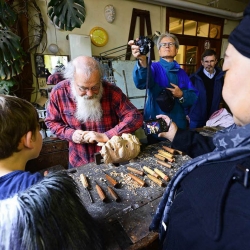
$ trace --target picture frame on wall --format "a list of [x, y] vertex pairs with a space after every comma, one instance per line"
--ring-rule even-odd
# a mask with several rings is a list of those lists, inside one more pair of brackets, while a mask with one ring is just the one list
[[45, 77], [41, 78], [43, 77], [39, 77], [38, 79], [37, 77], [38, 85], [39, 89], [46, 89], [47, 87], [47, 82]]
[[37, 79], [38, 78], [46, 77], [45, 72], [45, 68], [44, 55], [40, 54], [36, 54], [35, 57], [35, 65]]

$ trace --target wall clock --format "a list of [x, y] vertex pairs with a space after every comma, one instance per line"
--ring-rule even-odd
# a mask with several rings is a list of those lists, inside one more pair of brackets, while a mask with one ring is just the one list
[[108, 34], [105, 29], [104, 29], [100, 27], [96, 27], [92, 28], [90, 32], [91, 42], [96, 46], [100, 47], [106, 45], [108, 41]]

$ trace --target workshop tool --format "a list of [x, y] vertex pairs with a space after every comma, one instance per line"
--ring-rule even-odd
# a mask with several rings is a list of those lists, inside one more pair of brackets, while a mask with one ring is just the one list
[[128, 167], [127, 166], [127, 170], [128, 170], [136, 174], [143, 176], [144, 174], [144, 172], [140, 170], [134, 169], [136, 168]]
[[108, 182], [114, 187], [117, 187], [119, 183], [114, 179], [102, 170], [105, 174], [105, 177]]
[[101, 187], [100, 187], [96, 181], [95, 180], [96, 184], [96, 189], [98, 194], [100, 198], [103, 202], [106, 200], [106, 196], [104, 192]]
[[157, 160], [156, 162], [159, 164], [164, 166], [168, 168], [172, 168], [172, 164], [171, 166], [170, 164], [163, 161]]
[[176, 153], [180, 155], [185, 155], [185, 153], [179, 150], [175, 149]]
[[176, 154], [180, 155], [184, 155], [184, 153], [182, 151], [175, 149], [170, 148], [166, 146], [162, 146], [164, 150], [165, 150], [174, 155]]
[[94, 160], [96, 165], [100, 165], [100, 164], [104, 163], [104, 160], [100, 152], [96, 153], [94, 153]]
[[82, 183], [83, 186], [87, 192], [91, 202], [94, 203], [93, 199], [92, 198], [88, 188], [89, 186], [86, 176], [84, 174], [80, 174], [80, 179]]
[[170, 153], [174, 155], [175, 153], [176, 155], [176, 153], [175, 149], [169, 148], [171, 147], [163, 146], [162, 147], [163, 149]]
[[172, 163], [173, 162], [175, 161], [175, 158], [170, 158], [167, 156], [159, 152], [158, 151], [158, 155], [159, 155], [163, 157], [168, 161]]
[[110, 187], [109, 186], [106, 181], [105, 179], [102, 179], [105, 183], [107, 185], [107, 189], [108, 191], [115, 201], [118, 201], [119, 199], [119, 197], [115, 191]]
[[158, 185], [162, 187], [163, 186], [163, 182], [155, 177], [149, 174], [147, 174], [147, 177], [157, 184]]
[[138, 177], [137, 177], [134, 175], [130, 173], [126, 174], [133, 179], [135, 181], [141, 186], [145, 186], [145, 182]]
[[170, 158], [171, 159], [175, 157], [170, 153], [164, 150], [158, 150], [158, 154], [159, 153], [164, 156], [167, 156], [164, 158]]
[[162, 156], [158, 154], [154, 154], [154, 156], [158, 159], [162, 161], [167, 161], [167, 159]]
[[75, 173], [78, 171], [74, 168], [71, 169], [70, 170], [69, 168], [68, 173], [72, 173], [70, 174]]
[[168, 181], [169, 179], [169, 177], [164, 173], [160, 170], [156, 168], [154, 168], [154, 170], [163, 180]]
[[151, 175], [157, 178], [159, 178], [159, 175], [148, 167], [147, 166], [143, 166], [143, 170], [145, 171]]

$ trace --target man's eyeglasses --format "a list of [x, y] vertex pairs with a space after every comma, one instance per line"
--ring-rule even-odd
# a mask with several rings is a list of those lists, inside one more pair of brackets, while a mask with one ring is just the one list
[[99, 91], [100, 87], [100, 85], [91, 87], [92, 88], [88, 88], [80, 86], [77, 85], [78, 88], [81, 92], [86, 93], [88, 91], [96, 92]]
[[160, 43], [160, 47], [166, 48], [167, 47], [172, 47], [176, 45], [174, 42], [169, 42], [165, 43]]

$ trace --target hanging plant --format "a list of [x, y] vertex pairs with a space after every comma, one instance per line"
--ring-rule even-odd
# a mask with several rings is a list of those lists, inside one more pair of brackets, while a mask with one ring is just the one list
[[49, 4], [48, 5], [48, 15], [51, 21], [57, 26], [61, 29], [68, 31], [72, 31], [75, 28], [80, 28], [83, 23], [84, 23], [86, 14], [85, 5], [83, 0], [60, 0], [62, 1], [54, 0], [50, 0]]

